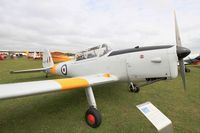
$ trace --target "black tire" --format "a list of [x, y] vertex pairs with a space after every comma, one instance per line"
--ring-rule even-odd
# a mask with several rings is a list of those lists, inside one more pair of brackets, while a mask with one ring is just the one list
[[190, 72], [190, 69], [189, 68], [185, 68], [185, 72], [188, 73]]
[[138, 93], [140, 90], [140, 88], [136, 86], [135, 88], [136, 88], [134, 92], [134, 93]]
[[134, 93], [138, 93], [140, 91], [139, 87], [138, 87], [134, 85], [132, 86], [131, 84], [129, 87], [129, 91]]
[[47, 72], [45, 77], [48, 78], [48, 74]]
[[[85, 118], [86, 122], [90, 127], [95, 128], [99, 127], [101, 123], [101, 115], [99, 111], [93, 107], [91, 107], [86, 111]], [[92, 117], [92, 119], [95, 119], [91, 121], [92, 120], [88, 118]]]

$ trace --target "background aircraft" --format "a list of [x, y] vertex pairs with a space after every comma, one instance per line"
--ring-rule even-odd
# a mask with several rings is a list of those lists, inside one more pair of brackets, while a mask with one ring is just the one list
[[74, 59], [74, 55], [72, 54], [68, 54], [67, 52], [67, 54], [62, 52], [56, 51], [52, 52], [51, 53], [53, 61], [54, 62], [58, 62], [56, 63], [60, 62], [64, 62], [66, 61], [73, 60]]
[[3, 60], [7, 58], [7, 54], [1, 53], [0, 54], [0, 60]]
[[187, 64], [200, 64], [200, 54], [196, 54], [198, 53], [194, 54], [191, 54], [187, 56], [184, 60], [184, 63]]
[[166, 80], [170, 80], [176, 78], [178, 74], [177, 61], [179, 61], [180, 67], [184, 88], [186, 88], [185, 77], [185, 67], [184, 63], [183, 58], [190, 54], [190, 50], [181, 46], [181, 42], [178, 28], [176, 20], [175, 16], [176, 46], [172, 45], [153, 46], [145, 47], [133, 48], [118, 50], [110, 50], [107, 45], [103, 44], [89, 49], [81, 52], [77, 54], [75, 60], [64, 62], [58, 64], [54, 64], [51, 55], [49, 51], [45, 51], [43, 55], [43, 68], [16, 71], [12, 71], [12, 73], [16, 73], [33, 72], [43, 71], [47, 73], [55, 74], [63, 76], [67, 78], [60, 79], [30, 82], [18, 83], [4, 84], [0, 85], [0, 99], [12, 98], [31, 95], [50, 92], [57, 91], [62, 91], [81, 88], [85, 88], [85, 90], [89, 106], [89, 108], [86, 112], [85, 117], [86, 123], [90, 126], [94, 128], [100, 126], [101, 122], [101, 115], [97, 108], [95, 98], [93, 92], [92, 87], [96, 85], [114, 82], [129, 82], [130, 86], [129, 87], [130, 91], [135, 93], [139, 92], [139, 88], [142, 86], [154, 83], [159, 81]]
[[[200, 54], [192, 54], [188, 55], [188, 56], [184, 58], [184, 64], [187, 65], [193, 64], [196, 65], [200, 65]], [[191, 70], [189, 68], [185, 67], [185, 72], [190, 72]]]

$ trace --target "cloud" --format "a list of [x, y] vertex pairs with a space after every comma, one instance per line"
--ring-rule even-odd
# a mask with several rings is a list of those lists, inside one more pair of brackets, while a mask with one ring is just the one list
[[99, 1], [95, 0], [88, 0], [84, 1], [80, 0], [75, 0], [71, 1], [67, 0], [50, 0], [46, 1], [36, 0], [18, 0], [17, 2], [14, 0], [0, 0], [0, 49], [38, 49], [48, 48], [52, 50], [62, 50], [77, 51], [96, 45], [107, 43], [114, 48], [118, 48], [131, 47], [135, 45], [152, 45], [173, 44], [175, 43], [174, 34], [174, 27], [172, 13], [173, 3], [175, 8], [177, 8], [178, 20], [183, 41], [187, 43], [187, 47], [196, 47], [199, 49], [195, 40], [198, 40], [200, 31], [199, 27], [200, 21], [198, 17], [200, 3], [196, 0], [192, 1], [187, 0], [183, 1], [179, 0], [171, 2], [166, 0], [151, 0], [147, 1], [141, 0], [125, 0], [127, 1], [119, 0], [103, 0]]

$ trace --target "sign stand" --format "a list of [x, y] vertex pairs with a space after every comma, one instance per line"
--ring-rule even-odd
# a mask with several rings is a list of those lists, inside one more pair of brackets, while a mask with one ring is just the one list
[[136, 106], [145, 116], [151, 123], [155, 126], [159, 133], [173, 133], [173, 128], [171, 120], [169, 119], [159, 110], [150, 102], [146, 102], [142, 104]]

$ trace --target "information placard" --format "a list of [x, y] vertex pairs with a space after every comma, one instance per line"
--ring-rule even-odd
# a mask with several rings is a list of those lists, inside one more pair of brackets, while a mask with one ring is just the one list
[[145, 116], [151, 123], [155, 126], [159, 133], [173, 133], [173, 129], [171, 120], [169, 119], [159, 110], [150, 102], [146, 102], [142, 104], [136, 106]]

